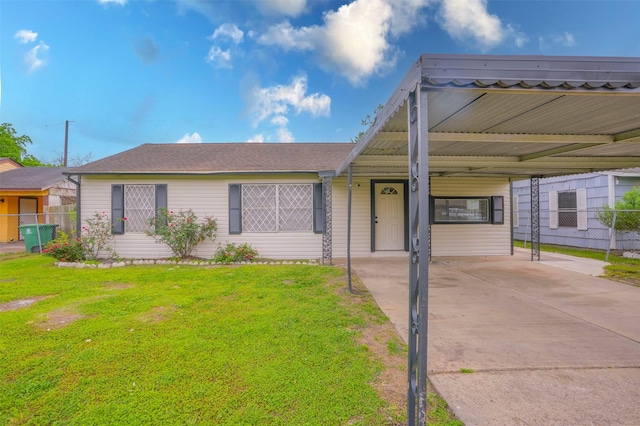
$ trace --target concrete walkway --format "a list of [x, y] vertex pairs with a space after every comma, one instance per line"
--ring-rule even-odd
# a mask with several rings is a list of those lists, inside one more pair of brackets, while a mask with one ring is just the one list
[[[541, 262], [531, 262], [529, 251], [520, 250], [514, 256], [474, 258], [436, 258], [430, 265], [428, 369], [431, 381], [465, 425], [640, 425], [640, 288], [617, 283], [590, 275], [601, 273], [602, 263], [544, 253]], [[353, 269], [397, 328], [400, 335], [406, 340], [408, 327], [408, 258], [352, 259]], [[472, 369], [473, 373], [461, 373], [460, 369]]]

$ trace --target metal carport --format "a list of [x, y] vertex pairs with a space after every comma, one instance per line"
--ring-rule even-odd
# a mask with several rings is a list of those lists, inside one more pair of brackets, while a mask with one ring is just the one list
[[[370, 127], [335, 174], [339, 175], [349, 169], [349, 175], [370, 175], [409, 176], [409, 237], [410, 243], [409, 286], [410, 292], [409, 317], [408, 424], [426, 424], [428, 281], [428, 245], [430, 230], [427, 221], [420, 222], [420, 217], [429, 217], [429, 176], [498, 176], [520, 179], [532, 178], [532, 233], [539, 228], [537, 205], [539, 177], [636, 167], [640, 166], [640, 58], [435, 55], [424, 54], [411, 68]], [[532, 234], [532, 258], [539, 254], [539, 240]]]

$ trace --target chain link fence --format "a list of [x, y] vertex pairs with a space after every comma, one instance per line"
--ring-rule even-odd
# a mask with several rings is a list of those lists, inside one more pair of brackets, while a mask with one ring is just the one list
[[24, 240], [20, 232], [19, 226], [33, 224], [52, 224], [57, 225], [56, 230], [57, 234], [63, 232], [71, 236], [76, 236], [76, 221], [73, 206], [59, 206], [49, 208], [43, 213], [13, 214], [0, 214], [0, 243], [19, 243]]
[[[576, 209], [540, 210], [540, 242], [546, 244], [566, 246], [615, 252], [617, 253], [630, 252], [640, 253], [640, 210], [614, 210], [606, 208], [577, 211]], [[514, 233], [514, 239], [529, 242], [531, 238], [531, 212], [527, 210], [514, 211], [513, 229]]]

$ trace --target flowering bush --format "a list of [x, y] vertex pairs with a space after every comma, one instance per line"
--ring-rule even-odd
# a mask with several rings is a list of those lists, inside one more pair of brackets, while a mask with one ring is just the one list
[[81, 243], [79, 239], [76, 239], [70, 242], [67, 234], [63, 232], [59, 232], [59, 236], [49, 242], [42, 251], [43, 253], [53, 257], [57, 260], [64, 262], [76, 262], [85, 260], [85, 254]]
[[198, 223], [197, 217], [192, 210], [175, 212], [164, 209], [159, 209], [157, 216], [149, 219], [149, 224], [155, 231], [148, 231], [147, 235], [154, 236], [157, 242], [163, 243], [169, 246], [175, 256], [182, 259], [190, 256], [194, 248], [200, 243], [208, 239], [214, 241], [217, 236], [217, 223], [213, 218], [205, 217], [203, 223]]
[[99, 213], [96, 212], [94, 215], [86, 220], [86, 225], [82, 227], [80, 242], [84, 251], [86, 257], [92, 260], [96, 260], [101, 253], [107, 253], [112, 258], [117, 257], [117, 253], [110, 245], [111, 240], [113, 239], [111, 218], [105, 212]]
[[249, 262], [258, 256], [258, 251], [246, 243], [237, 246], [233, 243], [228, 243], [227, 245], [218, 247], [214, 256], [214, 261], [221, 263], [244, 262]]

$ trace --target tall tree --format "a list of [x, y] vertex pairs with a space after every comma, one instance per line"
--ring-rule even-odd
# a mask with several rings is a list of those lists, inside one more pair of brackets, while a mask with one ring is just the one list
[[44, 164], [32, 155], [27, 153], [27, 145], [33, 143], [30, 137], [26, 135], [22, 135], [18, 136], [16, 131], [13, 127], [11, 123], [4, 123], [0, 125], [0, 157], [7, 157], [25, 166], [41, 166]]

